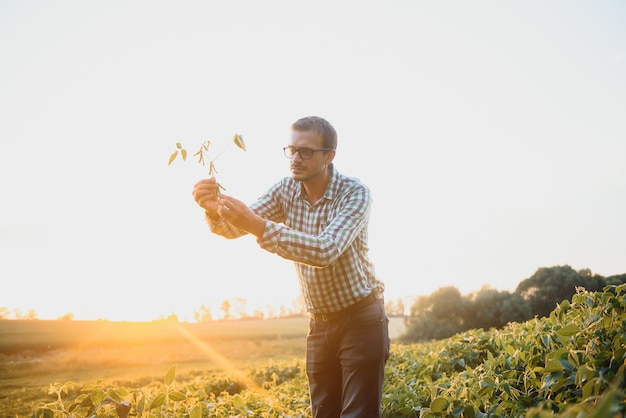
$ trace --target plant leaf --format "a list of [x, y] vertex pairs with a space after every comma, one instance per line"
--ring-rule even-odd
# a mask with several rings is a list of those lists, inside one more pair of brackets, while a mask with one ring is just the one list
[[246, 147], [244, 142], [242, 136], [238, 134], [235, 134], [233, 138], [234, 143], [240, 148], [244, 151], [246, 151]]
[[186, 395], [179, 391], [170, 391], [168, 397], [169, 395], [169, 399], [173, 401], [183, 401], [187, 399]]
[[202, 407], [200, 403], [196, 403], [192, 408], [192, 409], [189, 415], [190, 418], [202, 418]]
[[174, 160], [177, 156], [178, 155], [178, 151], [179, 150], [175, 151], [171, 154], [169, 158], [168, 165], [170, 165]]
[[142, 417], [145, 407], [145, 396], [142, 395], [139, 400], [137, 404], [137, 411], [140, 417], [141, 415]]
[[168, 371], [164, 379], [164, 382], [166, 386], [170, 386], [173, 382], [175, 378], [175, 376], [176, 366], [172, 366]]
[[122, 400], [122, 399], [119, 395], [114, 389], [110, 388], [106, 390], [106, 392], [109, 397], [117, 404], [119, 404]]
[[558, 359], [552, 359], [546, 366], [543, 371], [543, 372], [547, 374], [549, 373], [561, 371], [563, 370], [563, 367], [561, 363]]
[[232, 400], [232, 402], [235, 408], [236, 408], [241, 411], [242, 410], [244, 410], [246, 406], [245, 402], [242, 397], [238, 394], [233, 397]]
[[181, 154], [183, 161], [185, 161], [187, 156], [187, 151], [185, 149], [181, 149]]
[[568, 337], [576, 334], [580, 331], [578, 326], [574, 324], [569, 324], [565, 326], [555, 332], [559, 335]]
[[192, 155], [198, 157], [198, 163], [200, 163], [203, 165], [205, 165], [204, 157], [204, 153], [201, 147], [197, 152]]
[[165, 399], [166, 398], [165, 393], [159, 393], [152, 401], [149, 407], [149, 410], [159, 407], [164, 403]]
[[432, 401], [430, 407], [433, 412], [445, 412], [448, 406], [448, 402], [446, 399], [442, 398], [437, 398]]

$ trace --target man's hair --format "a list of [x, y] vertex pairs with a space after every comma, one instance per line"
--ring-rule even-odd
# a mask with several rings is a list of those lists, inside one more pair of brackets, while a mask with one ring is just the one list
[[326, 120], [317, 116], [307, 116], [299, 119], [291, 125], [291, 130], [300, 132], [313, 131], [322, 137], [323, 141], [323, 148], [329, 148], [336, 149], [337, 145], [337, 134], [333, 126]]

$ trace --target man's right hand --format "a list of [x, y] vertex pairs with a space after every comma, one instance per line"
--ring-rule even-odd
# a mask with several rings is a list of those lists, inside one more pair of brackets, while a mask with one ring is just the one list
[[197, 204], [206, 211], [210, 218], [216, 220], [220, 218], [220, 217], [217, 211], [217, 202], [219, 194], [219, 186], [215, 178], [213, 177], [206, 179], [202, 179], [195, 184], [192, 194]]

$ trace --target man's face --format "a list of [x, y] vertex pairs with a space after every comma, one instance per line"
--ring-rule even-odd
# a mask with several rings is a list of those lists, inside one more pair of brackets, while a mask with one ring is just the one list
[[294, 180], [306, 182], [324, 174], [327, 166], [331, 162], [334, 155], [334, 150], [326, 152], [322, 151], [313, 151], [323, 149], [323, 139], [316, 132], [310, 131], [293, 131], [290, 145], [299, 151], [294, 154], [290, 161], [290, 167], [292, 174]]

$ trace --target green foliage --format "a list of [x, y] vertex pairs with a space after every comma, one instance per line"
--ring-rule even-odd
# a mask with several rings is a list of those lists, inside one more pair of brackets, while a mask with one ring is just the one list
[[500, 330], [472, 330], [447, 339], [414, 345], [396, 346], [388, 368], [384, 407], [386, 416], [445, 417], [506, 417], [517, 416], [540, 417], [544, 416], [587, 417], [600, 408], [624, 412], [624, 381], [626, 357], [626, 320], [624, 292], [626, 285], [607, 287], [601, 294], [579, 289], [572, 302], [564, 301], [546, 318], [530, 320], [524, 323], [510, 324]]
[[41, 404], [33, 414], [32, 418], [95, 417], [126, 418], [130, 416], [149, 417], [187, 417], [191, 418], [210, 417], [257, 416], [280, 417], [286, 416], [301, 417], [310, 416], [307, 384], [303, 366], [299, 364], [270, 366], [265, 369], [252, 369], [245, 375], [238, 373], [205, 376], [183, 384], [176, 383], [176, 367], [172, 366], [166, 373], [162, 385], [149, 385], [143, 388], [129, 390], [124, 387], [114, 388], [104, 388], [100, 381], [83, 387], [78, 392], [74, 392], [75, 382], [51, 385], [49, 393], [55, 395], [56, 401]]
[[409, 316], [405, 318], [405, 333], [399, 339], [406, 343], [446, 338], [463, 331], [480, 328], [484, 329], [501, 328], [510, 322], [522, 322], [535, 317], [546, 317], [562, 301], [571, 299], [579, 286], [589, 291], [601, 291], [606, 285], [619, 285], [626, 282], [626, 274], [607, 278], [597, 275], [593, 275], [588, 268], [577, 271], [566, 265], [539, 269], [529, 278], [522, 281], [518, 286], [515, 292], [501, 291], [486, 287], [475, 293], [464, 296], [453, 286], [440, 288], [428, 296], [422, 296], [417, 298], [411, 308]]
[[[592, 292], [579, 288], [571, 301], [562, 301], [547, 317], [509, 324], [501, 329], [467, 331], [447, 339], [418, 344], [392, 345], [392, 355], [387, 364], [382, 406], [384, 417], [415, 417], [426, 418], [443, 417], [466, 418], [509, 417], [542, 418], [546, 417], [579, 418], [622, 417], [626, 411], [625, 385], [626, 361], [626, 285], [606, 286], [602, 292]], [[98, 382], [73, 392], [73, 382], [51, 386], [51, 392], [57, 395], [56, 401], [40, 405], [32, 417], [56, 418], [85, 416], [125, 418], [129, 416], [148, 417], [183, 417], [187, 418], [260, 416], [267, 417], [310, 417], [307, 382], [303, 364], [290, 364], [250, 370], [245, 376], [205, 376], [184, 384], [175, 382], [175, 366], [167, 371], [162, 385], [129, 390], [125, 388], [105, 388]]]

